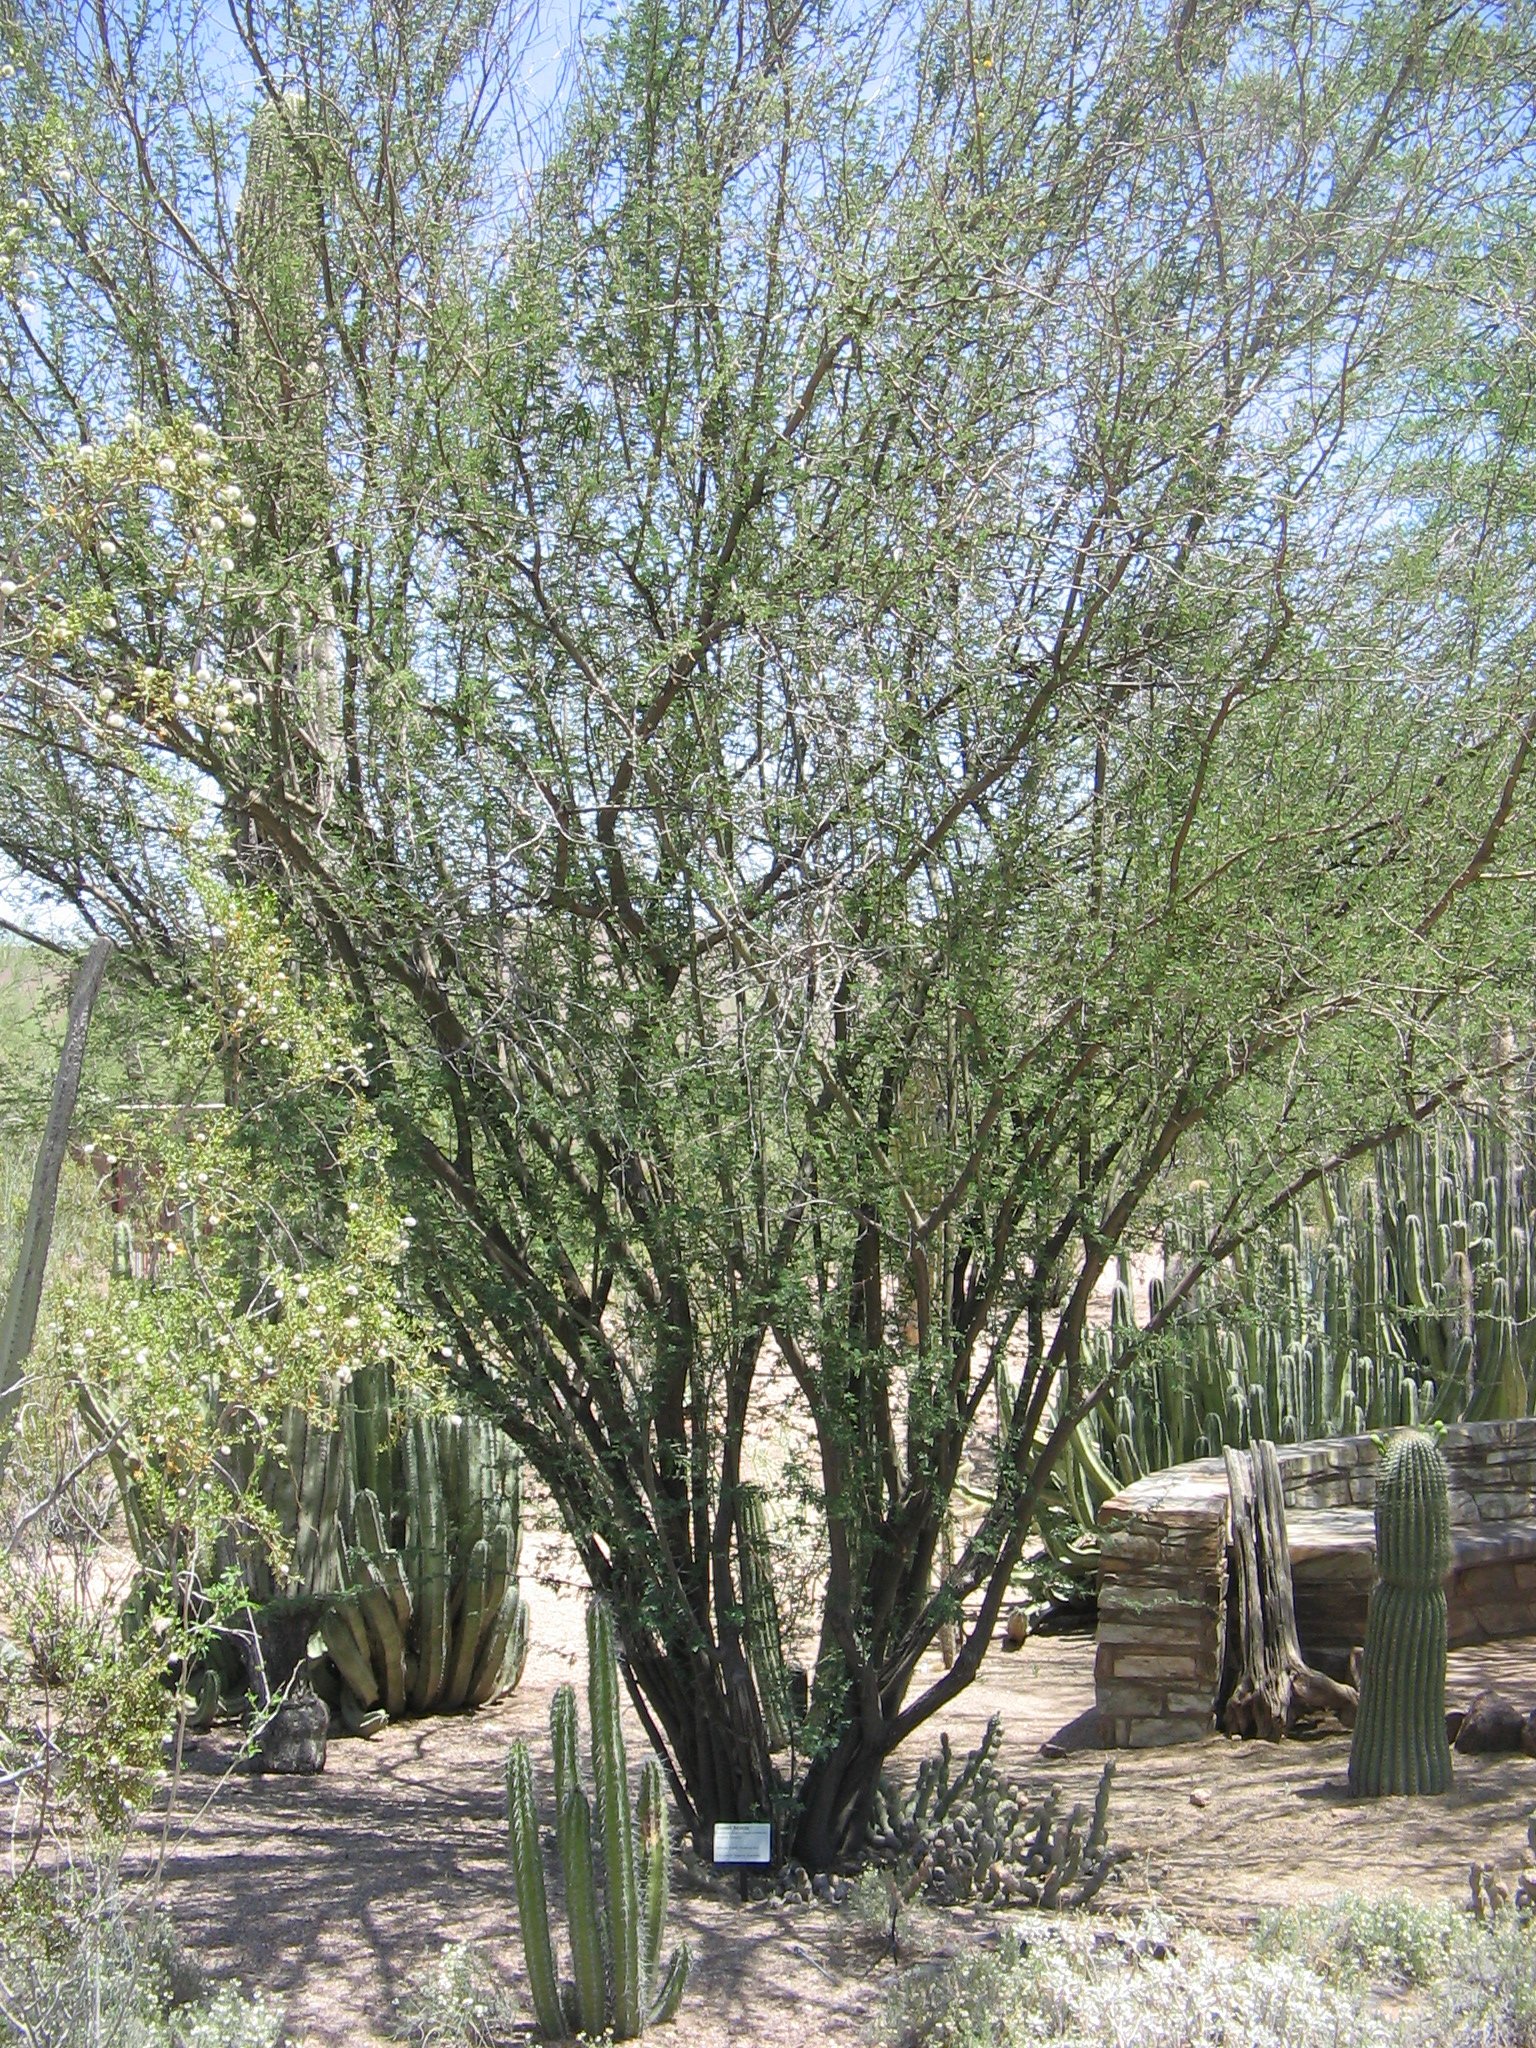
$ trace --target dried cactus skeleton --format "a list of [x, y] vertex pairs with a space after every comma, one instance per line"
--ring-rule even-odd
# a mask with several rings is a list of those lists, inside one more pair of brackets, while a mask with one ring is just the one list
[[1079, 1806], [1062, 1813], [1058, 1788], [1034, 1798], [997, 1765], [1002, 1736], [1001, 1717], [992, 1717], [980, 1744], [957, 1770], [948, 1736], [942, 1737], [939, 1755], [921, 1765], [912, 1791], [903, 1799], [885, 1782], [877, 1794], [867, 1842], [870, 1863], [894, 1872], [908, 1898], [921, 1891], [936, 1905], [969, 1902], [1047, 1908], [1086, 1905], [1099, 1891], [1122, 1855], [1108, 1847], [1108, 1807], [1114, 1772], [1113, 1758], [1105, 1764], [1091, 1814]]

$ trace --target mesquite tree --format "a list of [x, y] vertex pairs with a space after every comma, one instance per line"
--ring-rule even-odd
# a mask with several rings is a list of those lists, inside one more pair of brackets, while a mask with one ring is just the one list
[[[691, 1825], [777, 1812], [812, 1864], [849, 1854], [886, 1755], [974, 1676], [1063, 1436], [1102, 1393], [1082, 1362], [1089, 1299], [1113, 1256], [1152, 1237], [1180, 1173], [1210, 1182], [1208, 1261], [1314, 1175], [1473, 1086], [1489, 1020], [1525, 1000], [1531, 698], [1519, 540], [1527, 487], [1522, 268], [1532, 158], [1524, 17], [1462, 8], [1081, 10], [1057, 0], [716, 12], [684, 0], [631, 0], [560, 78], [493, 6], [301, 9], [241, 8], [245, 80], [194, 6], [146, 28], [103, 1], [92, 26], [35, 12], [6, 93], [1, 850], [113, 933], [145, 972], [200, 987], [216, 950], [199, 877], [258, 892], [304, 978], [343, 991], [432, 1304], [456, 1335], [455, 1366], [539, 1469], [621, 1631], [627, 1676]], [[817, 1510], [818, 1610], [790, 1616], [813, 1667], [808, 1719], [776, 1760], [746, 1645], [737, 1527], [749, 1465], [778, 1451]], [[262, 261], [234, 203], [253, 103], [292, 257]], [[938, 1566], [952, 1491], [973, 1454], [996, 1475], [992, 1506]], [[220, 1018], [231, 1067], [260, 1070], [261, 1020], [235, 988]], [[918, 1667], [941, 1627], [960, 1620], [958, 1657], [941, 1677]]]

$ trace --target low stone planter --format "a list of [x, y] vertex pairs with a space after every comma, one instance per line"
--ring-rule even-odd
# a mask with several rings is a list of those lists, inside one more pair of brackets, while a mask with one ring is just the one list
[[[1214, 1731], [1225, 1651], [1228, 1503], [1224, 1465], [1218, 1457], [1153, 1474], [1110, 1499], [1100, 1512], [1101, 1557], [1095, 1688], [1105, 1746], [1154, 1746], [1202, 1738]], [[1442, 1439], [1450, 1474], [1454, 1561], [1446, 1584], [1452, 1646], [1536, 1631], [1536, 1417], [1515, 1422], [1457, 1424]], [[1308, 1662], [1341, 1675], [1351, 1649], [1362, 1642], [1374, 1561], [1375, 1438], [1363, 1436], [1277, 1446], [1287, 1520], [1301, 1649]]]

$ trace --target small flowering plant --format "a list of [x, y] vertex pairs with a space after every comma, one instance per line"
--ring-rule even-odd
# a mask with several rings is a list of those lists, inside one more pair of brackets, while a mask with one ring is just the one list
[[111, 758], [125, 748], [142, 749], [165, 766], [178, 759], [215, 771], [260, 699], [253, 675], [240, 675], [217, 651], [241, 641], [259, 671], [259, 645], [232, 629], [252, 584], [249, 545], [258, 523], [219, 439], [205, 423], [172, 418], [151, 426], [131, 411], [112, 430], [66, 445], [43, 474], [33, 531], [12, 544], [0, 584], [0, 639], [30, 670], [39, 715], [52, 717], [67, 738]]
[[133, 1255], [119, 1258], [109, 1298], [66, 1300], [62, 1337], [86, 1407], [109, 1446], [140, 1558], [168, 1577], [210, 1580], [236, 1550], [271, 1548], [277, 1533], [262, 1503], [264, 1470], [284, 1455], [284, 1418], [296, 1408], [324, 1415], [357, 1369], [387, 1360], [398, 1386], [426, 1385], [435, 1327], [405, 1292], [402, 1267], [414, 1220], [397, 1206], [389, 1179], [390, 1143], [367, 1093], [368, 1054], [340, 988], [308, 976], [259, 888], [225, 892], [207, 884], [202, 898], [208, 918], [206, 985], [230, 1105], [199, 1104], [154, 1118], [128, 1113], [93, 1138], [97, 1169], [111, 1176]]

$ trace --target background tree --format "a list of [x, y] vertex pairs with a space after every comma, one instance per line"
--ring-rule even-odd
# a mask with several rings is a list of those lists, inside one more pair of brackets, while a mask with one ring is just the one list
[[[813, 1865], [849, 1852], [884, 1757], [975, 1675], [1052, 1460], [1101, 1387], [1082, 1363], [1088, 1303], [1109, 1259], [1154, 1235], [1182, 1162], [1213, 1181], [1211, 1237], [1184, 1284], [1297, 1187], [1473, 1085], [1494, 1017], [1527, 1004], [1531, 934], [1506, 877], [1529, 866], [1530, 620], [1517, 558], [1526, 463], [1514, 270], [1532, 168], [1524, 15], [1405, 5], [1336, 13], [1020, 5], [737, 13], [645, 0], [621, 8], [529, 139], [541, 53], [493, 9], [241, 10], [257, 144], [285, 149], [300, 247], [318, 254], [317, 375], [297, 412], [323, 507], [286, 546], [260, 513], [265, 253], [230, 217], [247, 111], [196, 8], [138, 27], [104, 3], [93, 28], [35, 18], [6, 85], [5, 522], [0, 850], [117, 937], [147, 973], [202, 983], [210, 939], [191, 878], [200, 859], [261, 876], [303, 977], [340, 982], [434, 1307], [457, 1335], [456, 1367], [533, 1459], [620, 1626], [628, 1677], [690, 1824], [777, 1811]], [[744, 1634], [736, 1519], [766, 1393], [787, 1378], [825, 1546], [810, 1710], [792, 1786], [770, 1753]], [[304, 668], [262, 655], [279, 615], [291, 644], [337, 647], [340, 755], [333, 786], [299, 755]], [[939, 1538], [957, 1476], [978, 1447], [996, 1464], [997, 1497], [936, 1589]], [[966, 1601], [955, 1666], [919, 1682], [922, 1653]], [[1475, 415], [1445, 365], [1489, 363]], [[225, 992], [224, 1025], [256, 1064], [262, 1047]], [[1018, 1384], [1005, 1429], [992, 1394], [1005, 1357]]]

